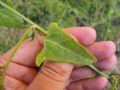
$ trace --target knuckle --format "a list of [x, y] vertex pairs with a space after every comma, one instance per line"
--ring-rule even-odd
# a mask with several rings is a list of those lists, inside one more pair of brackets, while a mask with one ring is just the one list
[[54, 63], [46, 63], [42, 65], [44, 66], [41, 67], [41, 71], [43, 74], [51, 79], [53, 79], [55, 81], [59, 82], [63, 82], [67, 80], [69, 76], [70, 72], [67, 67], [66, 69], [63, 65], [63, 68], [62, 65]]

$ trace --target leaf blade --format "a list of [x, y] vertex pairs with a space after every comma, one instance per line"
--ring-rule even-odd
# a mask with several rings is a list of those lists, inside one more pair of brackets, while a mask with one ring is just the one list
[[[82, 65], [88, 65], [95, 62], [96, 60], [96, 59], [84, 46], [80, 44], [67, 34], [60, 28], [58, 26], [56, 23], [52, 23], [54, 24], [51, 24], [49, 28], [48, 35], [46, 38], [43, 50], [41, 51], [45, 53], [43, 54], [44, 53], [39, 53], [39, 54], [36, 59], [36, 65], [38, 66], [40, 65], [40, 61], [44, 61], [49, 60], [47, 61], [61, 62], [70, 63]], [[42, 57], [40, 56], [43, 55]]]
[[1, 5], [0, 8], [0, 24], [1, 26], [5, 26], [9, 28], [21, 28], [22, 27], [24, 22], [23, 19], [22, 19], [18, 16], [16, 15], [12, 12], [0, 4]]

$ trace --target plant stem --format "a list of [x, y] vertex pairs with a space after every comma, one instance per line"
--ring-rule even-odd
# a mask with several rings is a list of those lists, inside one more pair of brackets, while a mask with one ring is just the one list
[[25, 32], [18, 43], [17, 44], [13, 50], [13, 51], [10, 56], [6, 63], [5, 62], [5, 67], [1, 77], [0, 78], [0, 87], [1, 87], [6, 73], [9, 65], [11, 61], [17, 50], [21, 44], [27, 36], [31, 30], [32, 28], [32, 26], [27, 30]]
[[93, 65], [90, 65], [88, 66], [92, 69], [100, 75], [107, 78], [108, 80], [110, 78], [109, 75], [103, 72], [98, 69]]
[[15, 10], [7, 5], [1, 1], [0, 0], [0, 4], [6, 8], [14, 13], [20, 17], [33, 26], [36, 26], [38, 29], [39, 30], [45, 34], [46, 35], [47, 35], [47, 31], [46, 31], [41, 27], [26, 17]]

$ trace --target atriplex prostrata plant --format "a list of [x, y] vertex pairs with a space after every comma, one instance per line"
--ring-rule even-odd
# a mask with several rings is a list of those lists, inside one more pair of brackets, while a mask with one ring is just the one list
[[[3, 71], [1, 74], [0, 79], [0, 89], [3, 89], [3, 83], [4, 77], [8, 68], [9, 65], [14, 55], [21, 44], [27, 37], [31, 31], [38, 37], [36, 30], [40, 31], [46, 37], [44, 42], [44, 46], [42, 50], [38, 55], [36, 59], [36, 66], [41, 66], [39, 65], [47, 60], [51, 61], [60, 62], [76, 64], [81, 65], [85, 65], [89, 67], [95, 71], [96, 73], [109, 79], [111, 83], [111, 90], [116, 90], [116, 88], [119, 82], [119, 75], [115, 74], [111, 75], [106, 74], [106, 73], [101, 71], [98, 69], [93, 65], [92, 64], [96, 62], [96, 58], [82, 45], [77, 42], [70, 36], [61, 29], [57, 24], [58, 23], [53, 23], [49, 26], [48, 31], [48, 32], [43, 29], [43, 28], [36, 24], [32, 21], [24, 16], [18, 12], [13, 8], [12, 4], [8, 5], [0, 1], [0, 25], [1, 25], [14, 28], [23, 28], [23, 27], [27, 28], [27, 29], [23, 35], [20, 40], [14, 48], [14, 49], [9, 58], [4, 66]], [[26, 24], [28, 25], [24, 26], [24, 22], [28, 23]]]

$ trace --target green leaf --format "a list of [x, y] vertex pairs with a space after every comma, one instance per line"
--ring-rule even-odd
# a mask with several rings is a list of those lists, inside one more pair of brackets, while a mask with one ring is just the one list
[[11, 28], [21, 28], [22, 27], [24, 22], [23, 19], [22, 19], [18, 16], [16, 15], [12, 12], [3, 6], [1, 4], [0, 9], [0, 24], [1, 26], [5, 26]]
[[43, 49], [42, 50], [38, 55], [36, 59], [36, 65], [39, 66], [40, 66], [41, 63], [45, 61], [49, 61], [60, 62], [70, 63], [82, 65], [88, 65], [93, 63], [96, 62], [96, 58], [82, 45], [76, 41], [69, 35], [62, 30], [56, 23], [52, 23], [49, 28], [48, 30], [48, 34], [45, 40]]

